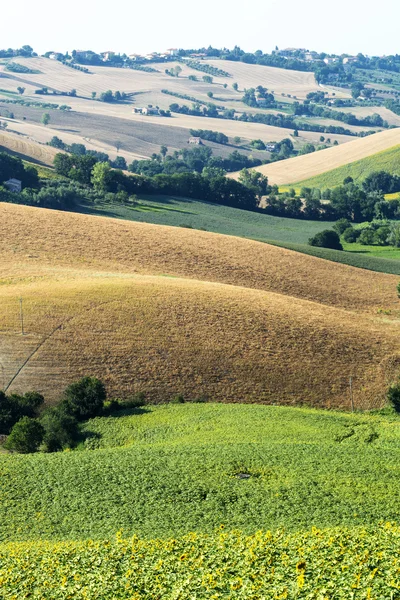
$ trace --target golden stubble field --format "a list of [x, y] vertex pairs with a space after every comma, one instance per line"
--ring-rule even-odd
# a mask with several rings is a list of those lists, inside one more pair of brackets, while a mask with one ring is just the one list
[[8, 131], [4, 133], [0, 131], [0, 152], [6, 150], [19, 155], [24, 158], [33, 159], [33, 161], [44, 165], [53, 165], [54, 158], [58, 151], [58, 150], [49, 146], [34, 141], [28, 137], [20, 135]]
[[[84, 73], [65, 66], [56, 61], [44, 58], [16, 58], [17, 62], [41, 73], [27, 74], [8, 73], [0, 66], [1, 88], [14, 92], [22, 84], [26, 89], [24, 96], [34, 101], [43, 100], [44, 96], [38, 96], [33, 92], [40, 87], [48, 87], [50, 93], [54, 90], [66, 92], [76, 89], [78, 97], [50, 96], [44, 98], [51, 102], [66, 103], [76, 112], [127, 119], [132, 123], [139, 122], [164, 126], [173, 134], [176, 127], [186, 129], [189, 138], [191, 128], [219, 131], [232, 138], [237, 136], [244, 140], [262, 139], [266, 141], [278, 141], [291, 136], [294, 132], [289, 129], [231, 120], [198, 117], [174, 113], [173, 118], [145, 117], [132, 114], [132, 106], [128, 104], [108, 104], [91, 100], [92, 91], [98, 94], [109, 89], [136, 94], [129, 100], [136, 106], [158, 105], [166, 110], [173, 101], [190, 106], [192, 102], [161, 93], [162, 89], [190, 96], [205, 102], [210, 102], [207, 92], [214, 92], [214, 103], [240, 111], [249, 111], [248, 107], [240, 102], [244, 88], [262, 84], [275, 91], [278, 97], [285, 92], [305, 97], [308, 92], [318, 90], [313, 74], [259, 66], [216, 61], [218, 67], [235, 72], [235, 78], [215, 77], [213, 85], [202, 82], [203, 73], [181, 64], [182, 72], [180, 77], [171, 77], [165, 74], [165, 69], [174, 67], [178, 63], [152, 64], [159, 72], [149, 73], [127, 69], [107, 67], [90, 67], [90, 73]], [[33, 133], [28, 122], [18, 122], [18, 129], [38, 141], [46, 134], [36, 129]], [[302, 145], [307, 142], [318, 143], [321, 133], [303, 131], [297, 142]], [[346, 135], [330, 135], [332, 142], [337, 140], [340, 145], [354, 139]], [[76, 137], [75, 142], [82, 143], [80, 136], [71, 131], [61, 133], [66, 137]], [[239, 83], [239, 93], [233, 90], [231, 84], [235, 81]], [[142, 155], [144, 150], [139, 148], [130, 150], [137, 155]], [[104, 146], [93, 135], [90, 143]], [[188, 81], [188, 75], [195, 75], [199, 81]], [[158, 149], [151, 147], [145, 156], [149, 156]], [[80, 122], [75, 121], [72, 130]], [[227, 89], [222, 88], [227, 83]]]
[[[381, 406], [386, 386], [396, 372], [399, 352], [398, 320], [393, 316], [384, 320], [378, 312], [381, 307], [397, 315], [396, 277], [364, 271], [251, 241], [197, 231], [115, 220], [5, 204], [0, 204], [0, 363], [3, 382], [12, 390], [38, 389], [54, 402], [64, 385], [86, 374], [102, 377], [112, 395], [125, 396], [143, 390], [152, 401], [164, 401], [182, 392], [189, 400], [204, 395], [211, 399], [230, 402], [309, 403], [318, 406], [349, 407], [349, 377], [353, 377], [354, 401], [358, 407]], [[25, 336], [20, 335], [19, 299], [23, 298]]]

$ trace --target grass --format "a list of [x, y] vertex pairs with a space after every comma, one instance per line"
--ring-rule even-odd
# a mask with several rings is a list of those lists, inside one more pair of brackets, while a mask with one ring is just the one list
[[352, 177], [356, 183], [362, 182], [367, 176], [373, 172], [382, 170], [394, 174], [400, 174], [400, 169], [399, 165], [400, 157], [400, 145], [394, 147], [362, 159], [355, 162], [351, 162], [344, 166], [332, 170], [312, 178], [294, 184], [295, 188], [304, 187], [316, 187], [322, 189], [332, 188], [342, 184], [345, 177]]
[[93, 207], [87, 205], [79, 208], [83, 213], [114, 217], [127, 220], [165, 225], [188, 227], [196, 229], [268, 242], [271, 239], [284, 242], [307, 243], [308, 239], [324, 229], [330, 227], [332, 223], [274, 217], [267, 215], [209, 203], [176, 197], [160, 196], [141, 196], [137, 205], [129, 207], [113, 204], [109, 204]]
[[400, 275], [400, 264], [395, 253], [371, 254], [365, 255], [365, 247], [361, 248], [362, 254], [353, 252], [353, 245], [346, 247], [351, 253], [311, 247], [307, 243], [309, 238], [323, 230], [332, 228], [332, 222], [302, 220], [278, 217], [197, 201], [175, 197], [157, 196], [143, 196], [133, 208], [114, 204], [106, 204], [94, 207], [86, 205], [77, 208], [87, 214], [104, 216], [133, 221], [190, 228], [246, 238], [273, 244], [313, 256], [373, 271]]
[[[343, 242], [343, 246], [346, 252], [356, 253], [360, 253], [367, 257], [377, 257], [392, 261], [400, 261], [400, 249], [395, 247], [390, 246], [386, 246], [364, 245], [357, 243], [350, 243]], [[396, 273], [400, 275], [400, 272]]]
[[170, 598], [291, 599], [350, 598], [356, 589], [359, 599], [398, 597], [399, 529], [393, 522], [398, 518], [400, 462], [398, 417], [393, 414], [364, 415], [278, 407], [201, 404], [152, 407], [88, 421], [84, 429], [101, 447], [48, 455], [0, 455], [0, 485], [2, 500], [0, 508], [0, 573], [3, 599], [26, 597], [132, 599]]

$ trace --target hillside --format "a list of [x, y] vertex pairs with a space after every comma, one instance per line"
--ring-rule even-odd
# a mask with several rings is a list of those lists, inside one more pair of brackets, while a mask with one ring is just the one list
[[27, 159], [32, 162], [42, 165], [52, 166], [53, 164], [54, 158], [57, 153], [56, 149], [37, 142], [26, 136], [18, 135], [14, 133], [6, 132], [7, 133], [0, 132], [0, 152], [6, 151], [23, 159]]
[[377, 171], [385, 171], [394, 174], [400, 174], [400, 144], [391, 148], [357, 161], [349, 163], [341, 167], [332, 170], [312, 178], [304, 180], [294, 184], [296, 188], [303, 187], [316, 187], [322, 189], [331, 188], [342, 184], [345, 177], [352, 177], [356, 183], [360, 183], [370, 174]]
[[[274, 163], [254, 168], [268, 177], [271, 183], [281, 185], [291, 185], [297, 182], [303, 182], [327, 172], [384, 152], [390, 150], [392, 156], [400, 142], [400, 129], [392, 129], [360, 139], [354, 140], [341, 147], [336, 147]], [[382, 157], [381, 165], [385, 163], [385, 157]], [[237, 177], [237, 174], [231, 175]]]
[[[1, 276], [0, 299], [4, 309], [0, 321], [3, 377], [10, 390], [41, 389], [49, 399], [56, 399], [64, 384], [88, 373], [104, 379], [111, 394], [126, 396], [135, 391], [144, 391], [152, 401], [166, 400], [180, 392], [192, 399], [205, 394], [211, 399], [234, 402], [308, 403], [320, 406], [349, 406], [349, 376], [354, 378], [354, 400], [357, 407], [380, 406], [387, 383], [395, 372], [399, 348], [397, 319], [383, 321], [379, 314], [384, 309], [397, 315], [396, 277], [356, 269], [253, 241], [203, 232], [1, 204], [0, 237]], [[26, 336], [20, 336], [19, 297], [23, 298]]]
[[369, 589], [371, 597], [384, 598], [388, 590], [396, 592], [398, 570], [399, 529], [395, 522], [398, 514], [399, 430], [397, 418], [266, 406], [192, 405], [150, 407], [88, 422], [83, 430], [87, 440], [77, 451], [30, 455], [0, 455], [2, 502], [0, 508], [0, 574], [4, 599], [40, 596], [44, 600], [75, 598], [79, 600], [149, 598], [210, 598], [218, 592], [219, 596], [244, 600], [285, 596], [289, 598], [318, 598], [321, 589], [337, 589], [336, 598], [343, 600], [352, 597], [356, 580], [359, 591]]

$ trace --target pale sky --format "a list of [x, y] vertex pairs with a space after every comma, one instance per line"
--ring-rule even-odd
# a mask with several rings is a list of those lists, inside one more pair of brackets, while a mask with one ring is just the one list
[[211, 45], [215, 47], [232, 47], [236, 44], [249, 51], [262, 50], [269, 53], [274, 47], [303, 47], [321, 52], [378, 55], [400, 53], [398, 25], [400, 21], [400, 0], [336, 0], [330, 3], [319, 0], [254, 0], [250, 2], [230, 0], [171, 1], [161, 0], [120, 0], [113, 2], [102, 0], [72, 0], [60, 3], [53, 0], [19, 0], [15, 6], [12, 2], [2, 2], [0, 17], [1, 23], [0, 48], [19, 47], [29, 43], [39, 54], [51, 50], [63, 52], [79, 49], [90, 49], [97, 52], [109, 50], [124, 53], [141, 53], [164, 50], [171, 47], [194, 48]]

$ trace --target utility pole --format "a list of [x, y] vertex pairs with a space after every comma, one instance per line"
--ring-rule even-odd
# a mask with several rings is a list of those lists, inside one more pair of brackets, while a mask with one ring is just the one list
[[353, 413], [354, 411], [354, 407], [353, 390], [352, 384], [353, 382], [353, 378], [351, 375], [349, 381], [350, 398], [351, 404], [351, 409]]
[[23, 337], [25, 333], [24, 330], [24, 322], [23, 305], [23, 300], [21, 296], [20, 301], [20, 313], [21, 329], [21, 333]]

